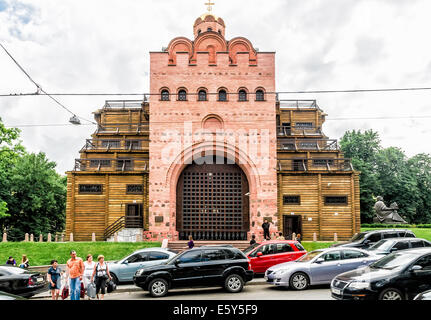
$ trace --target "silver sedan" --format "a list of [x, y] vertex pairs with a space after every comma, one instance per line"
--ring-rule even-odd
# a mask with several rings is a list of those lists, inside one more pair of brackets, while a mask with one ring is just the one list
[[382, 257], [361, 249], [351, 248], [330, 248], [315, 250], [310, 252], [295, 261], [279, 264], [269, 268], [264, 275], [267, 283], [278, 286], [289, 287], [296, 290], [303, 290], [307, 288], [311, 285], [330, 284], [331, 280], [339, 274], [368, 265], [380, 259]]

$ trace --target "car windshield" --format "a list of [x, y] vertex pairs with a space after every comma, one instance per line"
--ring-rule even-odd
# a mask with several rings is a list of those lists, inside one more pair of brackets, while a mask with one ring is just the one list
[[257, 247], [261, 244], [258, 243], [256, 243], [243, 250], [243, 252], [246, 256], [247, 255]]
[[311, 260], [323, 252], [322, 250], [317, 250], [309, 252], [298, 259], [295, 261], [300, 262], [307, 262]]
[[417, 254], [402, 252], [404, 253], [393, 253], [371, 264], [370, 267], [376, 269], [387, 269], [391, 270], [399, 267], [403, 267], [409, 264], [413, 259], [417, 257]]
[[368, 250], [372, 250], [387, 251], [392, 247], [393, 241], [389, 240], [381, 240], [375, 244], [368, 249]]
[[164, 264], [169, 265], [167, 264], [172, 264], [173, 261], [181, 255], [181, 253], [179, 254], [177, 254], [168, 259]]
[[350, 241], [353, 242], [361, 240], [365, 237], [366, 233], [362, 232], [364, 233], [358, 233], [353, 236]]

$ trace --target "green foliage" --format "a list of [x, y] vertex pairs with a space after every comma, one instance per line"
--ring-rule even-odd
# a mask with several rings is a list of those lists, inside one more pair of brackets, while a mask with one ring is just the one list
[[7, 229], [9, 240], [23, 240], [25, 233], [41, 234], [54, 233], [63, 231], [65, 222], [66, 179], [56, 173], [55, 168], [56, 164], [48, 160], [44, 153], [34, 154], [27, 153], [19, 140], [19, 129], [6, 129], [0, 119], [0, 230]]
[[[399, 225], [398, 224], [396, 228], [403, 229], [407, 229], [411, 230], [414, 233], [417, 238], [421, 238], [431, 241], [431, 228], [421, 228], [407, 227], [404, 225], [401, 226]], [[382, 229], [381, 227], [373, 228], [367, 228], [363, 227], [362, 226], [361, 231], [365, 231]]]
[[360, 179], [360, 192], [361, 218], [363, 222], [372, 222], [374, 211], [375, 196], [383, 195], [386, 205], [396, 201], [400, 209], [399, 213], [410, 223], [431, 223], [431, 156], [426, 154], [420, 154], [408, 159], [401, 149], [393, 147], [381, 148], [379, 134], [371, 130], [363, 131], [347, 131], [340, 141], [341, 148], [345, 156], [352, 159], [352, 163], [355, 169], [361, 172]]

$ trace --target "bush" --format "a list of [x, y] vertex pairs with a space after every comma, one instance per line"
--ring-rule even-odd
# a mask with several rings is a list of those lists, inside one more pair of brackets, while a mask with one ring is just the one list
[[362, 224], [361, 227], [364, 228], [431, 228], [431, 224], [421, 224], [417, 225], [413, 224], [381, 224], [374, 223], [370, 224]]

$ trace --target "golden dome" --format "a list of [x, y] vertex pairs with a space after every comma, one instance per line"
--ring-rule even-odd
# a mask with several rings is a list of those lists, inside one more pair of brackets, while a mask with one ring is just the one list
[[208, 12], [198, 17], [200, 18], [197, 18], [194, 24], [195, 28], [198, 24], [205, 22], [216, 22], [220, 24], [224, 27], [225, 27], [225, 23], [224, 23], [223, 19], [211, 13], [208, 13]]

